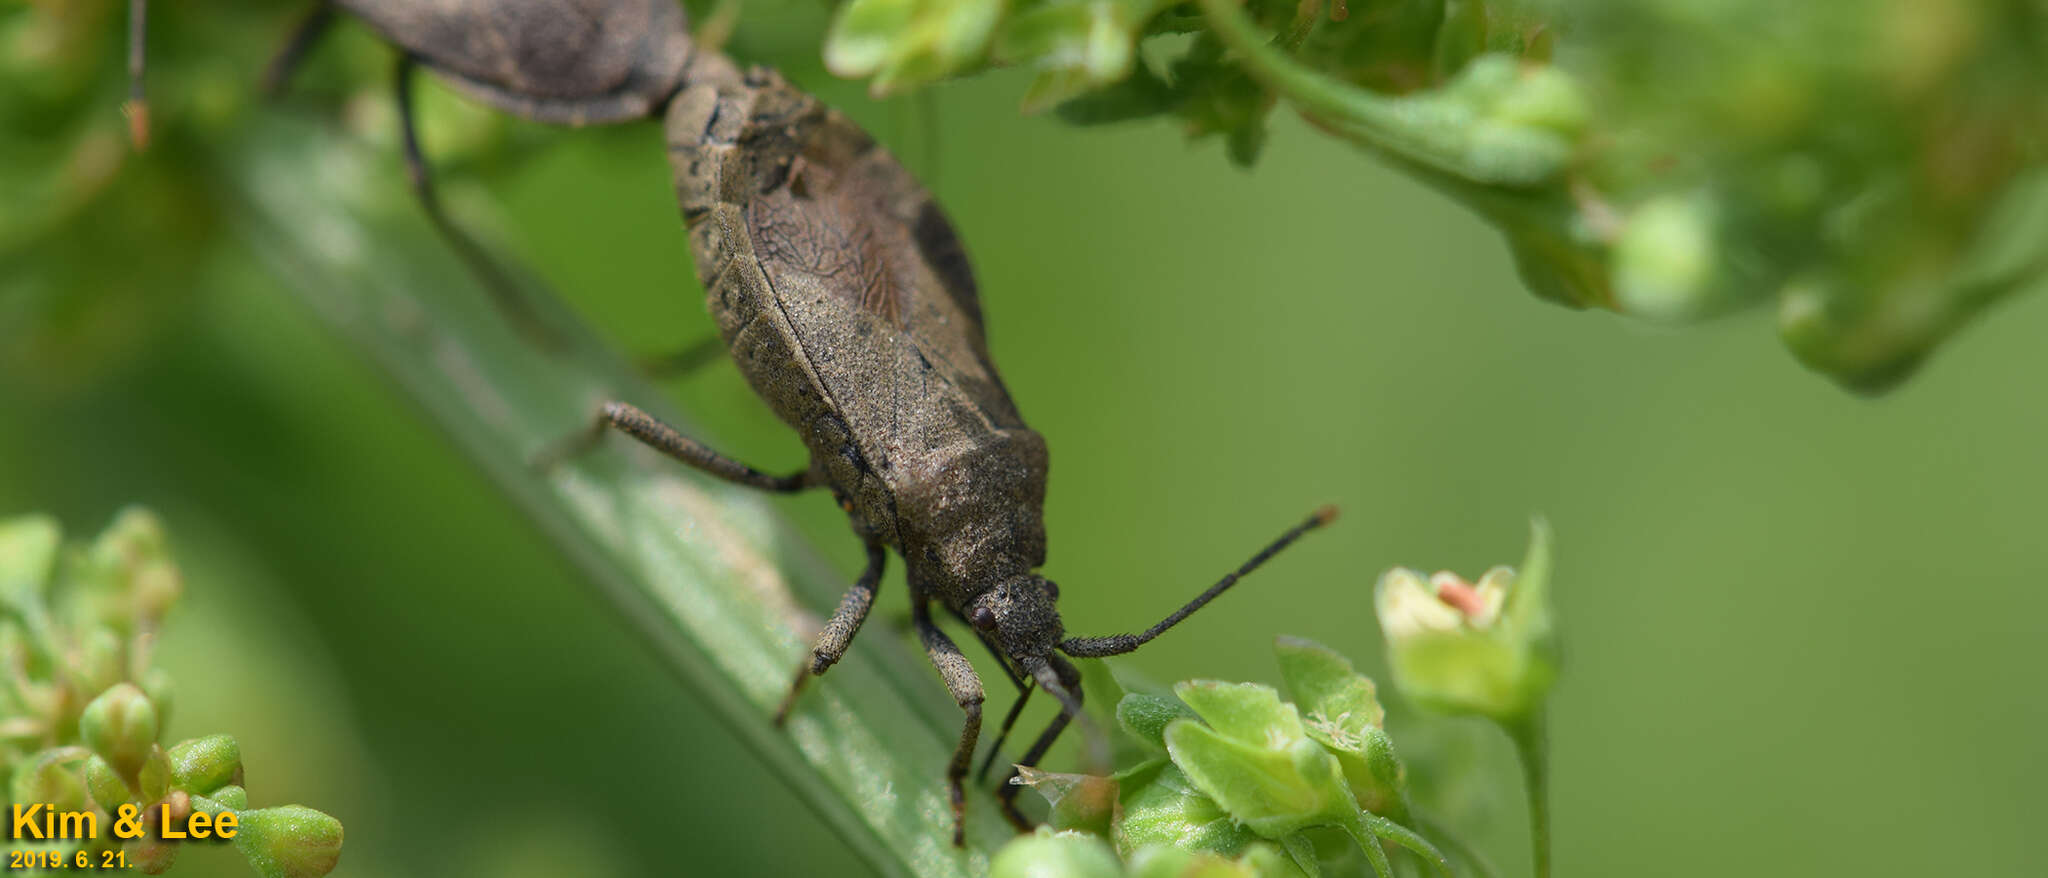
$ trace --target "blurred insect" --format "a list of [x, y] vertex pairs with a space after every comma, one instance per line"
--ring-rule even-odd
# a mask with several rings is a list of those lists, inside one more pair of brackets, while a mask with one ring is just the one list
[[[692, 61], [718, 53], [698, 51], [690, 36], [682, 8], [675, 0], [317, 0], [293, 31], [264, 74], [263, 91], [277, 94], [342, 11], [357, 17], [399, 51], [393, 84], [409, 181], [428, 216], [523, 335], [545, 347], [558, 347], [562, 339], [539, 318], [510, 275], [468, 234], [442, 210], [420, 145], [412, 102], [414, 72], [422, 66], [474, 99], [535, 121], [575, 126], [629, 122], [657, 117], [689, 76]], [[140, 143], [147, 133], [147, 111], [142, 97], [145, 0], [131, 0], [130, 26], [131, 126]]]
[[[798, 669], [775, 719], [784, 721], [805, 683], [841, 659], [872, 606], [889, 547], [907, 564], [915, 630], [967, 721], [947, 770], [957, 843], [962, 842], [963, 788], [982, 723], [983, 687], [971, 664], [931, 617], [934, 602], [966, 623], [1002, 663], [1023, 699], [1034, 684], [1060, 701], [1062, 709], [1019, 762], [1035, 764], [1080, 710], [1080, 675], [1066, 657], [1100, 657], [1130, 652], [1186, 618], [1307, 531], [1331, 521], [1335, 510], [1324, 508], [1291, 529], [1234, 572], [1142, 634], [1066, 638], [1053, 583], [1034, 572], [1046, 560], [1042, 513], [1048, 465], [1046, 444], [1020, 417], [989, 356], [974, 278], [953, 227], [929, 194], [891, 155], [851, 121], [766, 69], [692, 79], [667, 111], [667, 136], [678, 196], [710, 310], [743, 376], [779, 416], [802, 436], [812, 458], [806, 470], [784, 475], [764, 473], [712, 450], [623, 401], [603, 404], [589, 430], [543, 453], [544, 464], [588, 448], [613, 429], [724, 480], [773, 492], [829, 488], [866, 547], [867, 562]], [[1006, 782], [998, 792], [1005, 814], [1022, 829], [1029, 826], [1013, 801], [1022, 787]]]

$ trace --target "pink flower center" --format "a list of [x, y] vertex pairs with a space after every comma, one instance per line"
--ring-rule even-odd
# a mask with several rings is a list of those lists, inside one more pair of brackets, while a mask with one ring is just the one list
[[1431, 579], [1439, 601], [1459, 611], [1469, 618], [1476, 618], [1484, 612], [1484, 601], [1474, 586], [1454, 574], [1447, 572], [1440, 572]]

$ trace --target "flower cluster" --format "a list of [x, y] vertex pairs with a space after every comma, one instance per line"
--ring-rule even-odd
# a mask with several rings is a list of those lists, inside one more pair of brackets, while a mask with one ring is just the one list
[[[1408, 770], [1388, 733], [1376, 686], [1339, 653], [1311, 641], [1281, 637], [1275, 646], [1285, 691], [1258, 684], [1193, 680], [1174, 686], [1171, 694], [1131, 691], [1116, 703], [1116, 723], [1138, 750], [1135, 764], [1107, 777], [1022, 770], [1020, 779], [1052, 803], [1048, 827], [1001, 850], [992, 863], [996, 878], [1049, 875], [1101, 878], [1198, 875], [1226, 878], [1273, 878], [1335, 874], [1393, 875], [1395, 856], [1405, 851], [1426, 868], [1449, 876], [1453, 865], [1423, 828], [1409, 795]], [[1396, 683], [1413, 702], [1444, 713], [1484, 717], [1502, 726], [1520, 747], [1529, 788], [1538, 875], [1547, 874], [1548, 828], [1543, 786], [1542, 713], [1557, 667], [1557, 647], [1547, 595], [1550, 564], [1549, 531], [1539, 520], [1520, 570], [1498, 566], [1473, 583], [1445, 571], [1429, 577], [1400, 567], [1382, 575], [1374, 596]], [[1445, 827], [1431, 823], [1428, 833], [1474, 870], [1486, 869]]]
[[1117, 725], [1150, 756], [1108, 778], [1029, 771], [1021, 778], [1054, 803], [1051, 828], [1006, 847], [995, 860], [995, 875], [1023, 874], [1058, 863], [1059, 875], [1122, 875], [1125, 861], [1132, 876], [1199, 874], [1258, 876], [1322, 875], [1315, 833], [1330, 830], [1354, 839], [1356, 854], [1379, 875], [1392, 874], [1386, 842], [1407, 849], [1447, 874], [1449, 864], [1433, 845], [1410, 827], [1405, 770], [1387, 734], [1374, 685], [1338, 653], [1308, 641], [1282, 637], [1275, 647], [1291, 701], [1267, 686], [1199, 680], [1175, 685], [1172, 695], [1127, 693], [1116, 706]]
[[12, 839], [9, 844], [60, 854], [57, 859], [120, 849], [126, 863], [153, 875], [171, 868], [180, 849], [176, 831], [166, 832], [165, 820], [190, 828], [195, 813], [219, 822], [222, 815], [235, 815], [232, 842], [265, 878], [316, 878], [333, 870], [341, 853], [343, 826], [331, 816], [300, 806], [250, 808], [238, 742], [230, 735], [211, 735], [164, 746], [160, 740], [174, 702], [169, 675], [151, 663], [152, 645], [184, 585], [158, 520], [148, 512], [133, 509], [122, 512], [105, 532], [88, 544], [66, 546], [55, 521], [39, 516], [0, 521], [0, 777], [13, 803], [45, 805], [51, 812], [94, 814], [99, 827], [114, 826], [118, 814], [143, 814], [140, 838], [103, 831], [88, 839]]

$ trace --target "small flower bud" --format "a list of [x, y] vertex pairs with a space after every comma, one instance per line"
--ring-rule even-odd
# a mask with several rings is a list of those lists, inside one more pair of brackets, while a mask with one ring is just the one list
[[155, 802], [163, 799], [171, 793], [173, 767], [167, 754], [161, 746], [152, 745], [139, 773], [139, 788], [142, 802]]
[[174, 745], [169, 751], [174, 787], [208, 796], [226, 785], [240, 785], [243, 780], [243, 769], [237, 740], [231, 735], [222, 734], [187, 740]]
[[162, 668], [153, 667], [144, 672], [138, 684], [156, 708], [160, 727], [167, 727], [170, 723], [171, 710], [176, 689], [171, 675]]
[[18, 803], [45, 803], [53, 810], [63, 811], [80, 810], [85, 806], [87, 793], [81, 773], [82, 763], [89, 754], [79, 747], [65, 747], [46, 750], [29, 755], [14, 770], [11, 786], [11, 801]]
[[132, 789], [106, 760], [96, 754], [87, 758], [83, 772], [85, 784], [92, 801], [101, 810], [113, 814], [120, 804], [135, 801]]
[[343, 825], [333, 817], [303, 806], [289, 805], [238, 812], [240, 824], [233, 842], [256, 870], [267, 878], [320, 878], [334, 869], [339, 859], [343, 842]]
[[250, 803], [246, 789], [239, 785], [227, 785], [219, 788], [209, 795], [195, 797], [195, 801], [202, 802], [201, 810], [213, 813], [223, 810], [241, 811], [247, 809]]
[[162, 807], [152, 804], [144, 810], [142, 818], [143, 837], [129, 846], [130, 856], [137, 868], [148, 874], [160, 874], [172, 866], [178, 853], [178, 842], [162, 837], [166, 819], [173, 825], [180, 825], [188, 821], [195, 809], [193, 798], [181, 791], [172, 793], [160, 799]]
[[1512, 726], [1528, 718], [1545, 697], [1556, 673], [1556, 651], [1547, 599], [1549, 567], [1549, 532], [1539, 521], [1533, 527], [1532, 542], [1520, 574], [1505, 566], [1489, 570], [1476, 585], [1445, 571], [1425, 580], [1419, 573], [1400, 567], [1383, 574], [1374, 595], [1396, 682], [1407, 695], [1423, 705], [1446, 713], [1481, 715]]
[[47, 516], [34, 515], [11, 518], [0, 522], [0, 607], [7, 607], [31, 600], [38, 600], [44, 593], [58, 555], [61, 542], [61, 529], [55, 520]]
[[151, 804], [143, 812], [143, 828], [147, 835], [160, 838], [166, 821], [173, 826], [185, 824], [194, 812], [195, 806], [193, 798], [188, 794], [181, 791], [175, 791], [157, 800], [151, 800]]
[[1301, 710], [1307, 734], [1337, 757], [1354, 796], [1365, 810], [1403, 820], [1408, 817], [1404, 770], [1384, 729], [1384, 710], [1378, 702], [1373, 681], [1357, 673], [1347, 658], [1318, 644], [1297, 638], [1280, 637], [1275, 646], [1283, 677]]
[[1041, 827], [1036, 834], [1017, 837], [999, 850], [990, 861], [989, 878], [1122, 878], [1122, 868], [1113, 851], [1099, 838], [1079, 832], [1057, 832]]
[[182, 577], [177, 567], [167, 559], [159, 559], [137, 566], [133, 580], [133, 597], [135, 609], [139, 618], [153, 625], [161, 620], [183, 592]]
[[122, 683], [109, 688], [86, 706], [79, 723], [81, 736], [88, 747], [105, 759], [131, 788], [156, 741], [158, 730], [158, 718], [154, 706], [143, 692], [132, 684]]
[[1273, 844], [1260, 842], [1248, 846], [1244, 854], [1235, 859], [1212, 853], [1185, 850], [1163, 845], [1149, 847], [1138, 852], [1130, 861], [1130, 878], [1296, 878], [1307, 874]]
[[115, 519], [86, 550], [78, 581], [84, 590], [78, 597], [87, 601], [93, 620], [114, 627], [123, 637], [134, 632], [137, 582], [148, 571], [170, 563], [165, 535], [160, 522], [151, 512], [135, 507], [120, 511]]
[[72, 678], [78, 691], [82, 693], [103, 692], [124, 679], [122, 636], [108, 625], [95, 625], [85, 636], [72, 667]]
[[178, 844], [155, 837], [147, 837], [130, 845], [127, 850], [127, 859], [136, 868], [145, 874], [154, 875], [163, 874], [173, 866], [180, 848]]

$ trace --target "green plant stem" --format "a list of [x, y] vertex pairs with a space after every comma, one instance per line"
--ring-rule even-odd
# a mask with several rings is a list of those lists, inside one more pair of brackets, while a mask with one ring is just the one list
[[1461, 836], [1448, 826], [1424, 813], [1418, 811], [1414, 814], [1416, 826], [1430, 837], [1435, 839], [1446, 849], [1469, 867], [1476, 878], [1497, 878], [1497, 874], [1491, 863]]
[[1548, 796], [1548, 769], [1546, 719], [1541, 707], [1532, 710], [1521, 722], [1503, 724], [1503, 728], [1514, 742], [1523, 773], [1528, 803], [1534, 874], [1537, 878], [1549, 878], [1551, 841]]
[[1471, 183], [1512, 187], [1535, 187], [1550, 182], [1556, 175], [1556, 162], [1549, 157], [1481, 145], [1473, 115], [1462, 108], [1450, 108], [1424, 96], [1386, 97], [1330, 78], [1302, 64], [1283, 51], [1293, 36], [1272, 40], [1260, 34], [1237, 0], [1198, 0], [1210, 26], [1222, 42], [1240, 55], [1247, 72], [1267, 87], [1284, 96], [1329, 130], [1372, 150], [1386, 153]]
[[1363, 817], [1364, 811], [1359, 816], [1347, 822], [1340, 824], [1343, 830], [1349, 834], [1360, 847], [1375, 875], [1381, 878], [1393, 878], [1394, 873], [1387, 853], [1380, 838], [1367, 823]]

